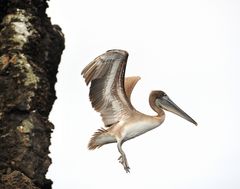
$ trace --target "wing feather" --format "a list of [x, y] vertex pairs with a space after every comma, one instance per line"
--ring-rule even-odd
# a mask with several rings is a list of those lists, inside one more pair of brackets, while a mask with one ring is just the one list
[[134, 109], [129, 99], [126, 94], [124, 87], [124, 83], [125, 71], [127, 62], [128, 54], [126, 51], [120, 50], [110, 50], [94, 59], [94, 60], [83, 69], [82, 74], [85, 79], [87, 85], [91, 83], [89, 95], [90, 100], [93, 107], [96, 111], [100, 112], [105, 126], [110, 126], [120, 121], [123, 117], [128, 115], [128, 113]]
[[141, 78], [138, 76], [132, 76], [130, 77], [126, 77], [125, 80], [125, 86], [124, 84], [126, 94], [129, 99], [131, 98], [131, 95], [134, 88], [137, 83]]

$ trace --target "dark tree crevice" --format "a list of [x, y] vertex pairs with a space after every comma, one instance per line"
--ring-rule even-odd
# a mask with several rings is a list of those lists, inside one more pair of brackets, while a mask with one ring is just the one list
[[53, 128], [53, 124], [48, 121], [48, 116], [56, 98], [54, 86], [56, 82], [56, 76], [62, 52], [64, 48], [64, 36], [59, 26], [51, 24], [50, 18], [46, 15], [46, 9], [48, 5], [46, 0], [0, 0], [0, 152], [0, 189], [29, 188], [36, 188], [47, 189], [51, 188], [52, 181], [45, 178], [51, 160], [48, 155], [49, 151], [50, 139]]

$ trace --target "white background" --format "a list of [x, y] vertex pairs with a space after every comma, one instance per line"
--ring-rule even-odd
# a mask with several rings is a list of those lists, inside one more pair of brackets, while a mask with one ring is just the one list
[[[240, 93], [240, 1], [236, 0], [133, 0], [107, 0], [69, 1], [51, 0], [48, 14], [54, 24], [58, 24], [62, 27], [66, 40], [66, 46], [59, 69], [57, 86], [57, 98], [49, 119], [55, 124], [55, 129], [52, 135], [51, 156], [53, 161], [47, 176], [54, 181], [53, 189], [94, 189], [98, 188], [111, 189], [135, 188], [140, 189], [240, 189], [240, 123], [239, 119]], [[132, 102], [137, 109], [147, 114], [155, 115], [148, 104], [148, 96], [151, 90], [158, 89], [164, 90], [172, 100], [198, 122], [198, 127], [171, 113], [167, 113], [165, 122], [158, 128], [130, 141], [126, 142], [123, 147], [127, 155], [131, 170], [131, 174], [126, 174], [117, 160], [119, 156], [116, 144], [110, 144], [94, 151], [88, 151], [87, 144], [92, 134], [99, 128], [103, 126], [99, 114], [93, 110], [88, 99], [88, 90], [80, 73], [85, 66], [97, 56], [112, 48], [123, 49], [129, 51], [129, 56], [126, 75], [138, 75], [142, 78], [137, 85], [133, 93]]]

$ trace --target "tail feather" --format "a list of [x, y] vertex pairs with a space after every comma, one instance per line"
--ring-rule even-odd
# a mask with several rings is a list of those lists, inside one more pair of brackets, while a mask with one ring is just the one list
[[97, 148], [99, 148], [105, 144], [116, 142], [116, 139], [107, 132], [109, 131], [103, 128], [102, 128], [100, 129], [99, 129], [95, 132], [90, 140], [89, 145], [88, 143], [88, 148], [89, 150], [93, 150]]

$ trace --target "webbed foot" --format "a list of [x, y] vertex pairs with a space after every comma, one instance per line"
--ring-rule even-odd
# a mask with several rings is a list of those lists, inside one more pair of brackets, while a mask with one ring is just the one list
[[121, 163], [123, 165], [124, 169], [126, 172], [126, 173], [130, 173], [130, 167], [129, 167], [125, 154], [124, 156], [122, 154], [118, 159], [120, 164]]

